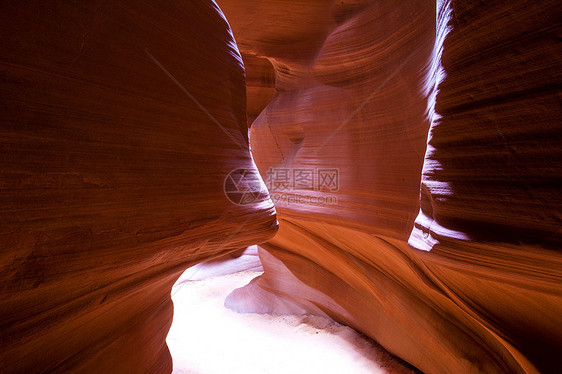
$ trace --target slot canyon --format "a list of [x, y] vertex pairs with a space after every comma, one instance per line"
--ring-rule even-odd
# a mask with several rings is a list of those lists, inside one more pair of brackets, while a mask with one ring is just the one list
[[174, 365], [165, 340], [173, 319], [172, 286], [188, 267], [222, 258], [256, 245], [264, 273], [228, 295], [224, 306], [239, 313], [322, 316], [357, 330], [423, 373], [561, 373], [562, 367], [562, 8], [556, 0], [312, 0], [64, 1], [1, 1], [0, 250], [0, 373], [171, 373]]

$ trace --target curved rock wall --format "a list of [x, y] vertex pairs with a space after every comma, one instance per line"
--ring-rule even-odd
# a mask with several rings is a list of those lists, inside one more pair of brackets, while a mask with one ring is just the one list
[[261, 195], [251, 204], [235, 205], [222, 193], [225, 176], [234, 168], [256, 169], [248, 151], [244, 67], [226, 21], [213, 1], [118, 2], [4, 1], [0, 6], [1, 53], [0, 202], [0, 366], [3, 373], [70, 372], [99, 373], [170, 373], [172, 362], [164, 341], [173, 316], [170, 294], [173, 283], [188, 266], [270, 238], [276, 230], [275, 212], [266, 195]]
[[[0, 200], [1, 366], [5, 372], [171, 372], [171, 361], [164, 341], [172, 316], [170, 288], [185, 267], [270, 238], [276, 228], [273, 206], [263, 193], [251, 204], [233, 205], [222, 190], [226, 175], [235, 168], [255, 170], [248, 148], [245, 108], [252, 123], [251, 141], [254, 155], [279, 211], [280, 232], [260, 250], [265, 274], [229, 297], [227, 305], [241, 311], [326, 314], [361, 331], [425, 372], [556, 372], [561, 365], [557, 352], [562, 351], [562, 259], [560, 255], [560, 87], [560, 13], [557, 1], [424, 1], [318, 0], [302, 2], [221, 0], [248, 68], [248, 104], [246, 108], [242, 60], [226, 21], [212, 1], [153, 3], [120, 1], [115, 3], [3, 2], [0, 6], [2, 89]], [[271, 66], [275, 75], [275, 93], [266, 107], [272, 85]]]
[[[326, 314], [361, 331], [425, 372], [555, 372], [562, 365], [555, 352], [562, 350], [562, 257], [556, 249], [560, 249], [560, 102], [560, 13], [555, 1], [472, 2], [410, 1], [397, 5], [395, 1], [239, 2], [220, 0], [242, 52], [269, 59], [275, 69], [275, 95], [251, 126], [252, 151], [278, 210], [281, 229], [260, 254], [266, 274], [230, 295], [226, 305], [238, 311]], [[338, 184], [330, 185], [319, 173], [337, 169]], [[302, 176], [313, 174], [312, 183]]]
[[560, 95], [562, 83], [562, 47], [560, 41], [562, 19], [554, 1], [516, 1], [509, 4], [474, 4], [458, 1], [452, 4], [452, 16], [442, 58], [442, 81], [439, 86], [424, 168], [421, 194], [422, 212], [417, 220], [412, 245], [430, 249], [442, 236], [446, 238], [537, 245], [558, 250], [562, 242], [561, 220], [562, 198], [560, 191], [562, 172], [562, 137]]

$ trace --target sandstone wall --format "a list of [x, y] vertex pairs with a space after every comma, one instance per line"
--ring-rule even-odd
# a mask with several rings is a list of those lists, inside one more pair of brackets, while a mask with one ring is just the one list
[[137, 2], [3, 1], [0, 6], [1, 57], [0, 194], [0, 370], [4, 373], [73, 372], [96, 373], [170, 373], [172, 364], [165, 340], [172, 316], [170, 293], [173, 283], [187, 266], [271, 238], [276, 228], [274, 209], [264, 193], [251, 204], [235, 205], [223, 193], [223, 180], [233, 168], [256, 170], [248, 150], [244, 68], [227, 23], [212, 1]]
[[[279, 214], [280, 230], [260, 254], [266, 274], [230, 295], [226, 304], [237, 311], [326, 314], [361, 331], [425, 372], [556, 372], [562, 363], [554, 352], [562, 350], [562, 258], [560, 252], [561, 197], [560, 132], [560, 12], [555, 1], [408, 2], [382, 1], [239, 2], [220, 0], [220, 4], [228, 18], [242, 53], [269, 59], [275, 69], [275, 95], [251, 126], [251, 145], [259, 169], [268, 184]], [[338, 169], [338, 187], [320, 186], [319, 169]], [[316, 183], [310, 186], [282, 173], [312, 169]]]

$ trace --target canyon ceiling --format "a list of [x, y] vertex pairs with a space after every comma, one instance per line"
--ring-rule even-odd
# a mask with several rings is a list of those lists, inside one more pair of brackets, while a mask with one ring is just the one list
[[[0, 4], [2, 98], [0, 167], [0, 365], [6, 373], [59, 372], [171, 373], [172, 363], [165, 340], [173, 315], [170, 288], [186, 267], [259, 243], [264, 274], [226, 298], [226, 307], [242, 312], [326, 315], [367, 335], [394, 354], [426, 373], [556, 373], [562, 365], [562, 109], [562, 15], [558, 1], [373, 0], [169, 1], [122, 1], [111, 2], [5, 1]], [[230, 182], [245, 182], [252, 195], [233, 195]]]

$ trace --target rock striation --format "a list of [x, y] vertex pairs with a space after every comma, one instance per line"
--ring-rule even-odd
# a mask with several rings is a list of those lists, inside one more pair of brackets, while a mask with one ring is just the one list
[[273, 205], [264, 192], [249, 204], [234, 205], [223, 192], [223, 182], [230, 171], [239, 168], [256, 171], [249, 151], [243, 62], [223, 14], [213, 1], [195, 1], [146, 2], [124, 1], [63, 2], [5, 1], [0, 5], [2, 42], [0, 46], [1, 91], [0, 158], [0, 364], [3, 373], [170, 373], [172, 362], [165, 341], [174, 311], [169, 293], [174, 283], [186, 267], [271, 238], [277, 227]]
[[[2, 103], [0, 135], [0, 367], [7, 373], [54, 372], [170, 373], [172, 363], [164, 341], [173, 316], [170, 289], [186, 267], [199, 263], [210, 272], [225, 256], [257, 243], [265, 274], [230, 295], [225, 304], [240, 312], [310, 314], [325, 315], [365, 333], [391, 352], [427, 373], [557, 373], [562, 365], [558, 352], [562, 352], [562, 214], [561, 40], [562, 18], [557, 0], [470, 1], [318, 0], [251, 1], [217, 0], [229, 22], [214, 1], [122, 2], [5, 2], [0, 5]], [[241, 175], [258, 173], [248, 143], [270, 195], [259, 179], [249, 181], [250, 196], [237, 192]]]
[[268, 59], [275, 70], [275, 94], [250, 127], [252, 152], [276, 205], [280, 226], [278, 234], [259, 250], [265, 274], [230, 295], [226, 303], [234, 311], [326, 315], [358, 329], [424, 372], [439, 373], [499, 372], [512, 373], [557, 372], [562, 363], [555, 352], [562, 351], [562, 299], [561, 210], [562, 143], [560, 96], [562, 85], [561, 18], [557, 1], [410, 1], [399, 5], [394, 1], [274, 1], [240, 2], [220, 0], [242, 53]]

